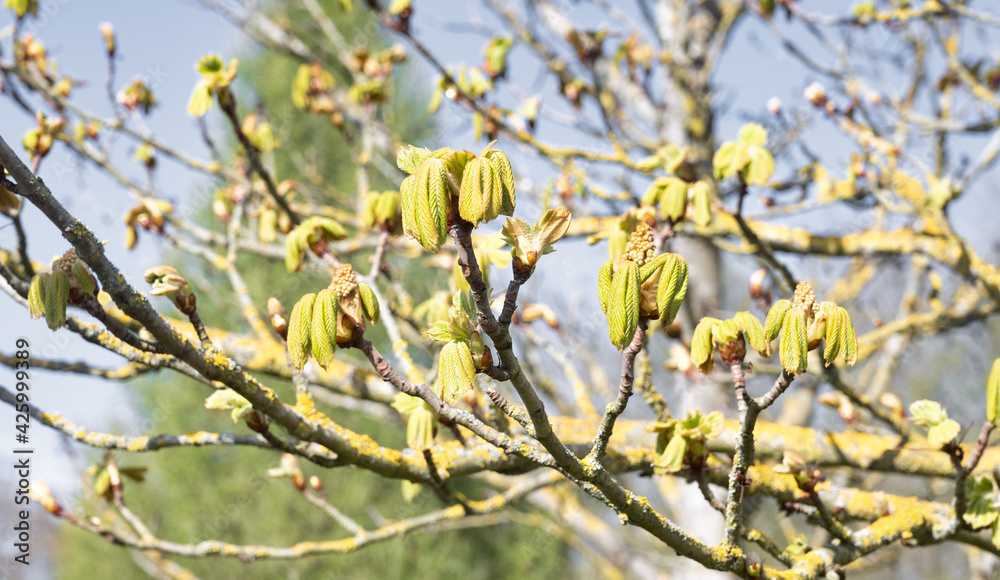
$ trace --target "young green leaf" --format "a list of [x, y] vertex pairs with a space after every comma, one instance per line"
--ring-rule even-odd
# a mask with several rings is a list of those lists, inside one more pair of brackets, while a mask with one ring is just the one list
[[450, 405], [461, 395], [471, 389], [476, 373], [469, 345], [467, 341], [450, 341], [443, 347], [439, 356], [438, 372], [442, 383], [442, 391], [441, 398]]
[[611, 290], [613, 265], [610, 261], [603, 264], [598, 273], [598, 284], [599, 298], [602, 309], [607, 314], [607, 305]]
[[[986, 409], [987, 419], [997, 427], [1000, 422], [1000, 417], [998, 417], [1000, 409], [1000, 357], [994, 361], [987, 380], [987, 404]], [[29, 296], [29, 304], [30, 302], [30, 294]]]
[[676, 254], [667, 254], [660, 276], [657, 289], [657, 307], [659, 311], [661, 325], [665, 328], [672, 324], [686, 296], [688, 284], [688, 264], [684, 258]]
[[779, 355], [783, 368], [790, 373], [799, 374], [805, 371], [807, 366], [808, 350], [806, 331], [806, 315], [802, 307], [793, 307], [785, 313], [782, 329]]
[[617, 271], [613, 274], [607, 307], [607, 313], [609, 324], [609, 335], [612, 343], [621, 351], [632, 339], [638, 326], [639, 311], [639, 303], [641, 288], [638, 267], [635, 262], [624, 260], [619, 263]]
[[316, 297], [315, 293], [309, 293], [304, 296], [295, 304], [289, 318], [287, 341], [288, 349], [294, 366], [300, 370], [304, 365], [310, 352], [310, 336], [312, 312]]
[[325, 369], [333, 360], [335, 351], [337, 298], [335, 292], [328, 288], [322, 290], [317, 294], [313, 305], [310, 323], [310, 349], [318, 364]]
[[714, 366], [714, 345], [713, 336], [715, 326], [719, 324], [721, 320], [709, 317], [705, 317], [698, 323], [693, 333], [691, 344], [691, 361], [702, 373], [706, 374], [710, 373]]
[[359, 283], [358, 288], [363, 308], [364, 314], [372, 324], [377, 324], [379, 319], [380, 311], [380, 307], [377, 299], [371, 287], [363, 283]]

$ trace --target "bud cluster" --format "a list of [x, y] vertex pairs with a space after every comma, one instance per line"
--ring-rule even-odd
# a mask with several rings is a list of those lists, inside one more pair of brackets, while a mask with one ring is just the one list
[[[641, 223], [626, 245], [626, 252], [617, 263], [610, 261], [603, 265], [598, 274], [598, 286], [600, 303], [608, 319], [610, 341], [621, 350], [631, 341], [640, 319], [658, 318], [663, 328], [670, 327], [686, 294], [688, 279], [688, 268], [685, 259], [677, 254], [649, 255], [653, 250], [652, 233], [645, 224]], [[628, 256], [636, 256], [642, 263], [631, 260]]]
[[817, 302], [814, 291], [808, 282], [803, 281], [797, 285], [791, 301], [784, 299], [776, 301], [769, 310], [765, 323], [765, 339], [768, 345], [766, 356], [770, 355], [770, 344], [781, 332], [780, 353], [781, 362], [786, 371], [797, 374], [804, 372], [807, 367], [808, 351], [818, 348], [820, 342], [825, 341], [824, 357], [828, 366], [840, 355], [846, 364], [852, 365], [857, 361], [858, 347], [856, 335], [849, 315], [845, 309], [831, 302]]
[[424, 148], [403, 147], [396, 158], [398, 167], [410, 174], [401, 184], [400, 201], [404, 234], [420, 242], [427, 251], [436, 251], [445, 241], [448, 224], [462, 219], [475, 225], [493, 220], [500, 215], [513, 215], [515, 196], [513, 175], [509, 160], [504, 153], [492, 149], [492, 143], [478, 155], [446, 148], [432, 151]]
[[346, 229], [333, 219], [319, 216], [314, 216], [307, 219], [290, 231], [286, 239], [285, 265], [288, 272], [295, 272], [301, 269], [305, 262], [305, 251], [310, 250], [314, 255], [321, 256], [326, 252], [330, 241], [345, 239], [347, 235]]
[[[349, 347], [364, 334], [365, 318], [373, 324], [378, 322], [380, 308], [373, 290], [365, 284], [357, 284], [355, 270], [348, 264], [344, 264], [337, 271], [329, 287], [317, 293], [306, 294], [295, 304], [288, 319], [286, 341], [294, 367], [301, 369], [311, 355], [325, 369], [332, 361], [337, 347]], [[276, 320], [272, 313], [272, 321]]]
[[450, 403], [471, 389], [477, 373], [485, 370], [493, 364], [491, 351], [486, 346], [477, 327], [473, 322], [476, 318], [475, 304], [469, 292], [458, 292], [453, 296], [447, 319], [435, 322], [424, 332], [424, 336], [444, 345], [438, 356], [438, 379], [434, 386], [435, 390], [443, 400]]
[[51, 264], [51, 271], [38, 273], [32, 279], [29, 287], [28, 300], [29, 312], [33, 318], [45, 317], [47, 324], [51, 330], [56, 330], [65, 324], [67, 304], [79, 304], [85, 296], [97, 297], [98, 291], [97, 282], [85, 263], [79, 259], [75, 249], [71, 249], [61, 256], [54, 259]]

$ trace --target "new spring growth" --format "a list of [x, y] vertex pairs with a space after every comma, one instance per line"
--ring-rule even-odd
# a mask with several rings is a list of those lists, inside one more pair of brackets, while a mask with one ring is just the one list
[[300, 465], [296, 456], [289, 453], [284, 453], [281, 457], [279, 467], [268, 469], [267, 476], [274, 478], [290, 478], [294, 486], [300, 491], [305, 490], [306, 482]]
[[235, 77], [238, 61], [234, 58], [226, 68], [221, 58], [216, 55], [208, 55], [199, 60], [196, 67], [197, 71], [203, 76], [194, 89], [187, 108], [189, 114], [196, 117], [201, 117], [210, 109], [213, 103], [213, 96], [217, 95], [221, 105], [226, 106], [231, 103], [232, 95], [229, 86]]
[[97, 281], [83, 261], [79, 260], [75, 249], [71, 249], [62, 256], [55, 258], [52, 262], [50, 271], [36, 274], [32, 279], [29, 287], [28, 300], [29, 312], [33, 318], [45, 317], [48, 327], [53, 331], [65, 325], [67, 304], [78, 304], [87, 296], [97, 297], [98, 291]]
[[123, 482], [122, 476], [127, 476], [130, 480], [141, 483], [145, 480], [147, 467], [120, 467], [114, 462], [110, 453], [105, 453], [101, 463], [92, 465], [86, 471], [93, 479], [93, 488], [95, 495], [102, 497], [109, 502], [113, 500], [116, 489], [120, 493]]
[[140, 79], [137, 79], [117, 96], [119, 101], [128, 111], [134, 111], [140, 108], [144, 114], [149, 114], [150, 110], [158, 104], [152, 92], [146, 84]]
[[294, 367], [301, 369], [311, 355], [325, 369], [332, 361], [337, 347], [349, 347], [364, 334], [366, 319], [376, 325], [379, 317], [379, 304], [369, 285], [357, 283], [355, 272], [350, 264], [343, 264], [336, 272], [330, 285], [318, 293], [305, 294], [294, 306], [288, 320], [287, 343]]
[[989, 527], [991, 532], [991, 541], [995, 547], [1000, 547], [1000, 510], [998, 510], [998, 486], [992, 474], [970, 476], [965, 482], [967, 503], [963, 518], [972, 530], [979, 530]]
[[732, 319], [724, 320], [708, 317], [702, 319], [694, 330], [691, 346], [691, 361], [704, 374], [710, 373], [714, 367], [713, 351], [717, 349], [726, 365], [742, 364], [746, 354], [746, 345], [749, 341], [750, 346], [765, 356], [769, 355], [763, 327], [758, 319], [748, 312], [738, 312]]
[[287, 338], [288, 326], [288, 314], [284, 307], [278, 299], [274, 297], [270, 297], [267, 302], [267, 310], [272, 327], [279, 336], [283, 339]]
[[30, 499], [39, 503], [50, 513], [59, 516], [63, 510], [53, 497], [49, 487], [44, 480], [36, 480], [31, 482], [29, 494]]
[[642, 199], [642, 205], [647, 206], [658, 206], [661, 219], [669, 219], [671, 223], [677, 223], [685, 219], [689, 200], [694, 210], [693, 221], [698, 225], [703, 226], [708, 224], [711, 219], [710, 206], [711, 187], [708, 182], [702, 180], [692, 183], [673, 176], [667, 176], [655, 179]]
[[774, 471], [778, 473], [787, 473], [793, 475], [799, 488], [803, 491], [810, 493], [814, 490], [816, 485], [825, 479], [821, 471], [810, 467], [801, 455], [793, 451], [786, 450], [783, 454], [782, 463], [774, 468]]
[[178, 274], [177, 270], [169, 266], [160, 266], [148, 269], [145, 273], [145, 279], [152, 287], [151, 294], [155, 296], [167, 296], [183, 314], [189, 315], [196, 310], [196, 298], [185, 279]]
[[114, 57], [116, 49], [114, 29], [112, 24], [107, 22], [99, 24], [99, 29], [105, 43], [106, 51], [109, 57]]
[[397, 191], [385, 191], [381, 193], [371, 191], [366, 195], [361, 217], [362, 224], [370, 228], [377, 227], [381, 230], [395, 234], [402, 233], [402, 223], [400, 195]]
[[746, 185], [765, 185], [774, 171], [774, 163], [770, 152], [763, 147], [767, 142], [767, 132], [760, 124], [750, 123], [741, 128], [737, 140], [723, 143], [713, 156], [713, 163], [716, 179], [722, 180], [738, 174]]
[[50, 118], [38, 111], [36, 118], [38, 123], [37, 127], [28, 131], [25, 135], [22, 141], [23, 147], [30, 155], [33, 160], [44, 158], [49, 153], [55, 140], [61, 136], [65, 122], [63, 118]]
[[[279, 207], [272, 197], [268, 196], [263, 198], [262, 202], [254, 212], [257, 218], [257, 236], [262, 243], [269, 244], [275, 242], [279, 231], [286, 234], [292, 230], [292, 222], [290, 216]], [[216, 190], [216, 197], [213, 201], [213, 212], [223, 221], [227, 222], [231, 219], [232, 211], [236, 206], [231, 197], [225, 189]], [[291, 180], [284, 180], [277, 185], [277, 191], [282, 198], [290, 202], [295, 196], [297, 183]]]
[[435, 418], [432, 408], [422, 399], [398, 392], [392, 405], [407, 421], [407, 446], [413, 449], [426, 449], [432, 446], [437, 427]]
[[321, 256], [328, 250], [329, 242], [347, 238], [347, 231], [337, 222], [329, 218], [317, 216], [313, 216], [305, 220], [291, 231], [286, 238], [286, 248], [285, 261], [286, 269], [290, 272], [300, 271], [304, 264], [306, 251], [310, 250], [317, 256]]
[[706, 442], [720, 435], [723, 429], [723, 415], [716, 410], [704, 416], [699, 410], [689, 412], [683, 419], [671, 419], [670, 421], [654, 423], [646, 430], [657, 433], [656, 453], [653, 465], [657, 473], [676, 473], [685, 467], [698, 468], [704, 465], [708, 454]]
[[419, 242], [427, 251], [435, 251], [445, 242], [448, 225], [460, 218], [475, 225], [491, 221], [500, 215], [512, 216], [515, 203], [515, 193], [512, 169], [506, 154], [492, 149], [492, 143], [478, 154], [445, 148], [434, 151], [408, 146], [401, 148], [397, 158], [397, 166], [410, 175], [401, 184], [400, 197], [404, 233]]
[[987, 419], [995, 426], [1000, 426], [1000, 357], [994, 361], [987, 380], [987, 405], [986, 409]]
[[807, 367], [808, 351], [818, 348], [820, 342], [825, 341], [823, 354], [827, 367], [839, 357], [848, 365], [852, 365], [857, 361], [858, 345], [855, 330], [846, 310], [831, 302], [818, 303], [809, 282], [800, 282], [796, 287], [792, 300], [783, 299], [775, 302], [768, 313], [764, 326], [767, 348], [764, 356], [770, 356], [771, 342], [781, 334], [779, 353], [782, 366], [788, 373], [798, 374], [804, 372]]
[[293, 104], [296, 108], [317, 114], [331, 114], [335, 112], [336, 105], [329, 93], [336, 85], [334, 77], [317, 63], [301, 64], [292, 83], [291, 96]]
[[492, 365], [491, 351], [487, 349], [478, 330], [473, 322], [476, 318], [476, 310], [474, 300], [469, 292], [458, 292], [453, 297], [447, 320], [436, 321], [423, 334], [428, 338], [444, 345], [438, 356], [438, 381], [435, 386], [439, 396], [449, 404], [472, 388], [476, 374]]
[[911, 404], [909, 408], [912, 422], [918, 426], [926, 428], [928, 443], [935, 448], [939, 448], [954, 441], [961, 431], [961, 426], [957, 421], [948, 418], [947, 412], [938, 402], [927, 400], [918, 400]]
[[602, 308], [608, 319], [610, 341], [621, 351], [632, 339], [640, 319], [659, 319], [662, 327], [667, 329], [673, 321], [686, 294], [688, 279], [688, 265], [681, 256], [674, 254], [655, 255], [653, 235], [648, 225], [639, 223], [628, 241], [622, 258], [616, 262], [609, 261], [601, 267], [598, 277], [599, 296]]
[[551, 253], [555, 251], [553, 244], [564, 236], [568, 230], [571, 222], [571, 214], [564, 206], [546, 211], [538, 222], [528, 223], [516, 218], [508, 218], [502, 229], [503, 241], [511, 247], [511, 253], [513, 260], [513, 269], [515, 278], [524, 281], [530, 277], [540, 256]]
[[697, 180], [694, 168], [695, 160], [688, 147], [679, 147], [675, 145], [667, 145], [652, 155], [640, 161], [639, 166], [645, 170], [664, 169], [668, 175], [656, 178], [647, 190], [642, 200], [642, 206], [659, 207], [660, 219], [667, 219], [672, 223], [677, 223], [685, 219], [690, 202], [693, 207], [693, 217], [696, 224], [705, 226], [710, 220], [710, 200], [712, 187], [707, 181]]
[[231, 418], [236, 424], [245, 413], [252, 411], [252, 404], [245, 398], [231, 389], [227, 388], [220, 388], [213, 392], [205, 401], [204, 405], [206, 409], [215, 410], [227, 410], [231, 411]]
[[128, 249], [132, 249], [136, 246], [139, 226], [145, 230], [159, 233], [163, 231], [166, 216], [173, 211], [173, 206], [168, 202], [151, 198], [144, 198], [140, 203], [130, 209], [125, 216], [126, 232], [125, 244]]

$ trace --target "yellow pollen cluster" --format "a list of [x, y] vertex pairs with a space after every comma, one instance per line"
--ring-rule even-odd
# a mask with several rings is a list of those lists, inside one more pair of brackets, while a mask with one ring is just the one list
[[52, 270], [55, 271], [62, 271], [67, 273], [71, 271], [74, 263], [78, 260], [76, 249], [71, 249], [58, 259]]
[[629, 240], [626, 245], [623, 258], [634, 262], [641, 266], [655, 257], [655, 250], [654, 237], [652, 232], [648, 225], [644, 223], [640, 223], [631, 235]]
[[357, 289], [356, 274], [353, 268], [350, 264], [343, 264], [337, 271], [333, 280], [332, 287], [339, 298], [344, 298], [353, 292]]
[[803, 307], [807, 313], [816, 310], [817, 307], [815, 294], [808, 281], [803, 281], [798, 283], [795, 289], [793, 297], [793, 303], [794, 305]]

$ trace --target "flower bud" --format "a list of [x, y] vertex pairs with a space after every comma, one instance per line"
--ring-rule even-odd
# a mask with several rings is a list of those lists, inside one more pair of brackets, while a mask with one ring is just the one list
[[777, 97], [772, 97], [767, 101], [766, 106], [767, 110], [772, 114], [777, 116], [781, 113], [782, 109], [782, 105], [781, 100]]
[[101, 34], [104, 38], [106, 51], [109, 57], [113, 57], [115, 54], [115, 38], [113, 26], [111, 23], [104, 22], [99, 25]]
[[63, 511], [60, 505], [55, 501], [47, 484], [44, 480], [34, 480], [30, 485], [29, 498], [41, 504], [48, 512], [58, 516]]
[[814, 106], [821, 107], [825, 107], [827, 103], [827, 99], [823, 86], [815, 82], [806, 87], [804, 94], [805, 98], [811, 102]]
[[145, 279], [152, 287], [151, 294], [155, 296], [166, 296], [171, 299], [183, 314], [190, 314], [195, 311], [196, 303], [195, 296], [184, 278], [179, 275], [175, 268], [168, 266], [161, 266], [148, 269], [145, 273]]
[[262, 433], [268, 429], [268, 424], [266, 415], [260, 411], [255, 409], [251, 409], [244, 412], [242, 416], [246, 423], [248, 428], [257, 433]]

